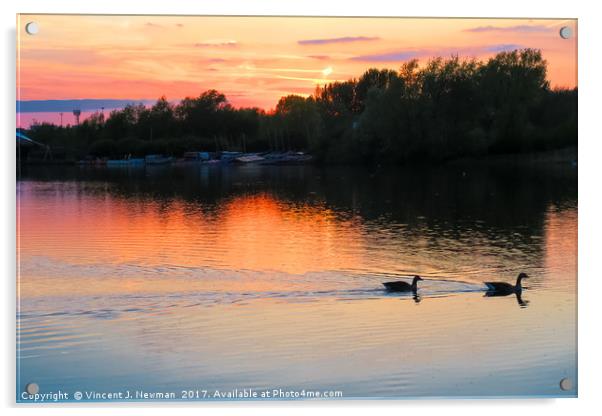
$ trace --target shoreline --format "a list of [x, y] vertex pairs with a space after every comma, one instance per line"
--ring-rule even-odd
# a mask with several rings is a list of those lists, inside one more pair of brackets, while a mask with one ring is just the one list
[[[575, 167], [578, 163], [578, 147], [568, 147], [566, 148], [524, 153], [508, 153], [477, 156], [467, 156], [460, 158], [443, 161], [431, 161], [427, 160], [396, 164], [379, 164], [376, 166], [389, 167], [397, 167], [423, 165], [426, 166], [448, 166], [468, 164], [503, 164], [569, 164]], [[20, 162], [17, 159], [17, 167], [22, 166], [78, 166], [79, 160], [33, 160]], [[345, 163], [331, 163], [320, 161], [312, 160], [298, 165], [314, 165], [327, 167], [330, 166], [371, 166], [371, 164], [365, 163], [357, 163], [353, 164]], [[291, 166], [287, 164], [264, 164], [267, 166]], [[94, 166], [101, 167], [105, 165], [91, 165], [80, 165], [86, 167]], [[187, 162], [191, 164], [194, 163], [205, 164], [209, 165], [211, 163]], [[142, 167], [146, 165], [142, 164], [139, 166], [129, 166], [132, 167]], [[229, 163], [222, 163], [219, 165], [229, 165]], [[171, 166], [175, 164], [167, 164], [164, 166]]]
[[578, 163], [578, 147], [572, 147], [550, 150], [525, 153], [512, 153], [496, 154], [472, 157], [465, 157], [444, 162], [443, 165], [450, 165], [470, 163], [485, 164], [549, 164], [569, 164], [576, 167]]

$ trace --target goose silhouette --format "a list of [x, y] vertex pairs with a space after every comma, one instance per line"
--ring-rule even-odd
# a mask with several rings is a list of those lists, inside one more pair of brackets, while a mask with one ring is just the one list
[[515, 286], [509, 283], [503, 282], [484, 282], [487, 287], [487, 292], [491, 292], [492, 295], [502, 296], [512, 294], [518, 294], [522, 293], [522, 283], [521, 285], [523, 279], [529, 278], [526, 273], [520, 273], [517, 278]]
[[410, 292], [408, 291], [416, 292], [418, 288], [417, 286], [417, 282], [423, 280], [420, 276], [416, 275], [413, 277], [412, 284], [402, 281], [398, 281], [386, 282], [383, 283], [387, 291], [394, 292]]

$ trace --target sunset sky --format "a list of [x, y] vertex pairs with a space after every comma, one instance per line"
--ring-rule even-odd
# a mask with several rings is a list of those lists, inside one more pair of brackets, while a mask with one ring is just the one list
[[[21, 15], [18, 22], [19, 61], [17, 99], [23, 101], [38, 100], [98, 99], [153, 100], [165, 94], [170, 101], [189, 96], [197, 96], [203, 91], [214, 88], [224, 93], [234, 106], [257, 106], [267, 110], [273, 108], [281, 96], [289, 94], [310, 95], [318, 84], [358, 77], [369, 67], [398, 69], [403, 62], [415, 58], [423, 62], [434, 56], [448, 57], [453, 54], [484, 59], [501, 51], [527, 47], [540, 48], [549, 64], [549, 76], [552, 86], [576, 87], [576, 20], [355, 18], [243, 17]], [[26, 111], [63, 111], [54, 107], [58, 103], [37, 103]], [[31, 20], [39, 24], [39, 33], [33, 37], [25, 33], [25, 25]], [[575, 36], [568, 40], [561, 39], [558, 32], [563, 25], [571, 27]], [[30, 116], [23, 114], [25, 124]]]

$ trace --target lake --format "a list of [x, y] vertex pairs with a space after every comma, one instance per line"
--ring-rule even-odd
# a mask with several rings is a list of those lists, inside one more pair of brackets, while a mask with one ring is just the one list
[[[434, 168], [375, 169], [303, 166], [216, 166], [198, 165], [136, 168], [23, 167], [17, 184], [18, 224], [18, 324], [17, 401], [28, 382], [38, 383], [41, 392], [84, 392], [83, 400], [108, 400], [104, 393], [128, 392], [135, 397], [115, 396], [111, 399], [144, 399], [157, 392], [175, 393], [177, 399], [209, 400], [238, 398], [241, 390], [284, 391], [269, 398], [314, 398], [307, 393], [346, 398], [480, 397], [575, 397], [577, 393], [577, 167], [557, 164], [528, 166], [475, 163]], [[519, 271], [529, 274], [522, 296], [486, 297], [484, 281], [514, 282]], [[384, 292], [382, 283], [416, 274], [423, 276], [417, 295]], [[571, 378], [573, 387], [564, 392], [558, 385], [563, 378]]]

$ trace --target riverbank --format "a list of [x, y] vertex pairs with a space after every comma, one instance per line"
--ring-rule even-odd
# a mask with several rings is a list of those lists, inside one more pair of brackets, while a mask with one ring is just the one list
[[578, 147], [569, 147], [567, 148], [550, 150], [548, 151], [512, 154], [499, 154], [476, 157], [467, 157], [446, 162], [447, 165], [453, 165], [469, 163], [486, 164], [544, 164], [549, 165], [558, 164], [571, 165], [576, 166], [578, 162]]
[[[425, 162], [418, 163], [414, 162], [411, 164], [432, 165], [491, 164], [544, 164], [548, 165], [555, 164], [576, 166], [578, 162], [578, 150], [576, 146], [539, 152], [488, 155], [473, 157], [465, 157], [446, 161], [441, 163]], [[244, 154], [236, 152], [236, 158], [229, 158], [228, 163], [233, 162], [239, 164], [253, 163], [275, 165], [282, 165], [302, 163], [304, 164], [317, 163], [324, 166], [337, 165], [346, 165], [335, 163], [316, 162], [312, 155], [305, 153], [285, 152], [279, 153], [279, 157], [255, 157], [263, 153]], [[102, 163], [95, 161], [84, 162], [71, 159], [66, 160], [54, 159], [45, 160], [39, 159], [32, 159], [20, 163], [33, 166], [42, 165], [66, 165], [103, 166], [107, 165], [106, 160]], [[173, 163], [177, 164], [186, 163], [214, 163], [220, 160], [200, 161], [193, 161], [181, 159], [173, 159]], [[144, 164], [137, 164], [143, 167]]]

